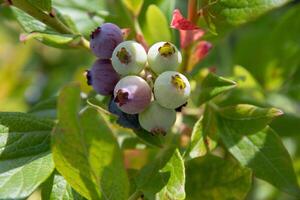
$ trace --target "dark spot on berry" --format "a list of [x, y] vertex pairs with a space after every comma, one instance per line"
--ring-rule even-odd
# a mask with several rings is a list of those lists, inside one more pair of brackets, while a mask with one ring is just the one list
[[50, 17], [54, 18], [56, 14], [54, 9], [53, 8], [49, 14]]
[[126, 49], [126, 48], [123, 47], [119, 50], [121, 51], [118, 51], [116, 55], [119, 59], [121, 63], [126, 64], [130, 63], [131, 61], [131, 57], [129, 53]]
[[157, 128], [153, 128], [151, 131], [152, 134], [155, 135], [161, 135], [165, 136], [167, 134], [165, 130], [162, 128], [156, 127]]
[[90, 36], [91, 39], [93, 39], [101, 32], [101, 28], [99, 27], [98, 27], [93, 31], [92, 32]]
[[128, 96], [129, 98], [129, 93], [120, 89], [119, 91], [118, 89], [116, 96], [114, 100], [115, 103], [118, 103], [119, 106], [121, 106], [127, 103], [129, 99]]
[[183, 108], [183, 107], [187, 106], [187, 102], [175, 109], [176, 112], [181, 112]]
[[89, 85], [92, 85], [92, 80], [91, 73], [88, 69], [87, 71], [86, 69], [85, 74], [87, 81], [88, 86]]

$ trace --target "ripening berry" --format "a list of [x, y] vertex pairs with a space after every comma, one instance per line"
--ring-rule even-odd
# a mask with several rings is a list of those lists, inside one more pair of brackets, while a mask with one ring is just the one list
[[106, 60], [98, 59], [93, 65], [86, 75], [88, 84], [92, 86], [96, 92], [102, 95], [111, 95], [113, 92], [115, 86], [119, 80], [119, 76], [115, 71], [112, 66], [110, 60]]
[[160, 134], [165, 135], [170, 128], [172, 127], [176, 120], [176, 111], [174, 110], [168, 109], [161, 106], [155, 101], [153, 101], [147, 108], [146, 110], [139, 114], [139, 122], [142, 127], [146, 130], [156, 135], [156, 134]]
[[98, 27], [92, 32], [90, 42], [90, 47], [92, 51], [98, 58], [105, 59], [110, 59], [114, 50], [117, 45], [123, 41], [123, 37], [121, 29], [116, 25], [111, 23], [105, 23], [100, 26], [102, 27]]
[[115, 48], [115, 49], [112, 56], [112, 64], [115, 70], [121, 75], [137, 74], [141, 72], [144, 68], [147, 60], [147, 55], [145, 50], [142, 45], [134, 41], [126, 41], [121, 43]]
[[145, 80], [137, 76], [126, 76], [119, 81], [115, 87], [114, 92], [114, 101], [120, 109], [121, 110], [126, 113], [131, 114], [136, 114], [141, 112], [150, 104], [152, 95], [151, 89]]
[[148, 58], [147, 56], [149, 66], [155, 73], [159, 74], [165, 71], [176, 71], [177, 67], [181, 64], [182, 60], [182, 58], [181, 54], [176, 47], [172, 44], [168, 42], [158, 42], [151, 46], [148, 52]]
[[183, 75], [177, 72], [171, 71], [167, 71], [158, 76], [154, 84], [154, 94], [157, 101], [161, 106], [171, 109], [175, 109], [186, 103], [189, 97], [190, 93], [190, 85], [188, 79]]

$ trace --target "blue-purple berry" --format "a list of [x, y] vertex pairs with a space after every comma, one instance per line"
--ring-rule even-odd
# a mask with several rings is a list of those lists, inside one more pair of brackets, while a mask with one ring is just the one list
[[115, 87], [114, 92], [114, 101], [120, 109], [121, 110], [126, 113], [131, 114], [136, 114], [141, 112], [149, 105], [151, 101], [152, 95], [151, 89], [145, 80], [140, 77], [136, 76], [126, 76], [119, 81]]
[[92, 32], [90, 42], [90, 47], [92, 51], [98, 58], [105, 59], [110, 59], [114, 50], [117, 45], [123, 41], [123, 37], [121, 29], [116, 25], [111, 23], [105, 23], [100, 26], [102, 27], [98, 27]]
[[110, 60], [105, 60], [99, 59], [94, 62], [94, 63], [91, 68], [87, 73], [87, 76], [88, 84], [92, 86], [96, 92], [102, 95], [109, 95], [113, 94], [114, 88], [120, 78], [113, 68]]

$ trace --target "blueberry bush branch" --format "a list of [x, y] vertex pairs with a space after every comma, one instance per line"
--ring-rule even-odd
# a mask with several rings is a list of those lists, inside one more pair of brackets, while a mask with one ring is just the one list
[[[57, 17], [55, 12], [53, 9], [49, 12], [43, 11], [35, 7], [26, 0], [10, 0], [8, 5], [14, 6], [22, 10], [38, 20], [42, 22], [52, 28], [59, 33], [64, 34], [76, 34]], [[86, 49], [89, 49], [89, 43], [84, 37], [80, 37], [80, 41], [75, 45], [77, 45]]]

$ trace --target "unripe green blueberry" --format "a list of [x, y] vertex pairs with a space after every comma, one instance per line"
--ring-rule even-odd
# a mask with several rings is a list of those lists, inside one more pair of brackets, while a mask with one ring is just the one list
[[114, 92], [114, 102], [118, 105], [119, 109], [128, 114], [136, 114], [141, 112], [150, 104], [152, 96], [152, 93], [151, 89], [145, 80], [140, 77], [136, 76], [126, 76], [119, 81], [115, 87]]
[[121, 43], [114, 49], [112, 57], [112, 64], [117, 73], [124, 76], [126, 75], [133, 74], [133, 75], [138, 74], [144, 69], [147, 59], [147, 55], [145, 50], [142, 45], [134, 41], [126, 41]]
[[176, 71], [177, 67], [181, 64], [182, 60], [182, 58], [181, 54], [176, 47], [176, 46], [171, 43], [167, 42], [158, 42], [151, 46], [148, 52], [147, 59], [148, 59], [148, 63], [150, 67], [155, 73], [159, 74], [165, 71]]
[[165, 135], [169, 129], [173, 126], [176, 120], [176, 111], [174, 110], [168, 109], [161, 106], [155, 101], [153, 101], [147, 108], [146, 110], [139, 114], [139, 122], [142, 127], [143, 128], [148, 131], [154, 134], [160, 134]]
[[157, 101], [161, 106], [171, 109], [175, 109], [186, 103], [189, 97], [190, 93], [190, 85], [188, 80], [185, 76], [178, 72], [172, 71], [168, 71], [159, 75], [154, 84], [154, 94]]

